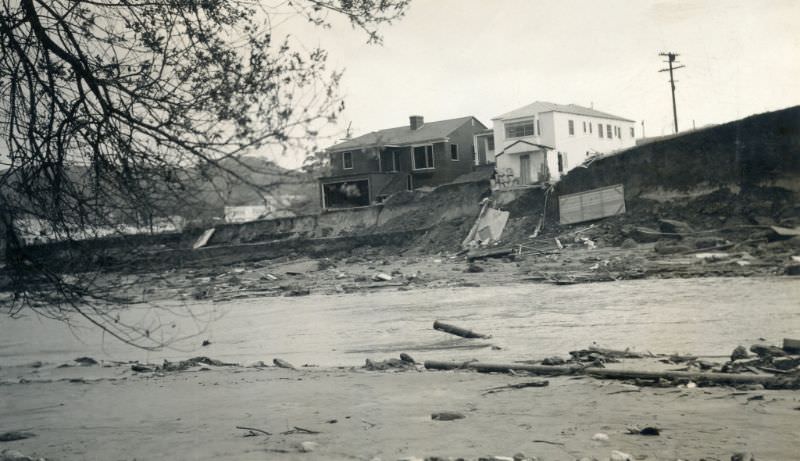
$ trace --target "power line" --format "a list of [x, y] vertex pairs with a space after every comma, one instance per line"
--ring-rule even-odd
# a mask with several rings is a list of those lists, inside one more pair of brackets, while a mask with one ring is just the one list
[[683, 65], [675, 66], [672, 64], [677, 64], [676, 58], [678, 55], [677, 53], [669, 52], [659, 53], [659, 56], [663, 56], [669, 58], [666, 62], [670, 66], [666, 69], [662, 69], [658, 72], [664, 72], [668, 71], [670, 76], [670, 81], [672, 97], [672, 101], [674, 121], [674, 125], [675, 133], [678, 134], [678, 124], [676, 104], [675, 93], [675, 81], [673, 75], [673, 71], [681, 68], [686, 67]]

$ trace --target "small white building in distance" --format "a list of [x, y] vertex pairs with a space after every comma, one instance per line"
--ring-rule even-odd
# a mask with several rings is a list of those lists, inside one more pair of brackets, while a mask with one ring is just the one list
[[476, 164], [485, 158], [486, 163], [495, 163], [497, 172], [497, 187], [521, 186], [553, 181], [593, 156], [635, 146], [635, 121], [575, 104], [564, 105], [538, 101], [494, 118], [492, 133], [481, 133], [475, 136], [476, 150]]

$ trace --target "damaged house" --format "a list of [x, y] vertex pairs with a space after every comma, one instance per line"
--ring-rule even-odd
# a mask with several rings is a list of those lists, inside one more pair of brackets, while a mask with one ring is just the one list
[[486, 130], [485, 126], [473, 116], [432, 122], [425, 122], [422, 116], [411, 116], [407, 126], [385, 129], [346, 140], [327, 149], [330, 162], [330, 176], [319, 178], [322, 205], [325, 209], [364, 206], [380, 202], [388, 196], [400, 191], [445, 184], [462, 175], [472, 171], [474, 163], [473, 137], [475, 133]]

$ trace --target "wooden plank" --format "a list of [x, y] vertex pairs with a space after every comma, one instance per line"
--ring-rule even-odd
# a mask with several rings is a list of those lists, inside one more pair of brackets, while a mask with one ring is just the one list
[[564, 195], [559, 197], [560, 224], [571, 224], [598, 219], [623, 213], [626, 211], [624, 199], [624, 186], [620, 184], [573, 194]]

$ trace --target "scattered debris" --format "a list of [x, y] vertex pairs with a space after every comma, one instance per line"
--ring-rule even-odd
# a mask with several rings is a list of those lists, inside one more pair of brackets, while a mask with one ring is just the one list
[[449, 421], [461, 419], [465, 418], [464, 414], [457, 412], [439, 412], [431, 414], [431, 420], [442, 421]]
[[372, 278], [375, 281], [390, 281], [393, 279], [391, 275], [384, 273], [381, 272], [374, 274]]
[[261, 429], [249, 427], [240, 426], [236, 426], [237, 430], [238, 429], [249, 431], [248, 434], [245, 434], [244, 437], [251, 437], [259, 435], [259, 433], [262, 434], [269, 436], [272, 435], [271, 433]]
[[449, 324], [438, 321], [434, 321], [433, 328], [436, 330], [441, 331], [465, 338], [486, 339], [491, 337], [486, 335], [481, 334], [462, 328]]
[[747, 349], [743, 346], [740, 345], [735, 348], [731, 354], [731, 361], [734, 361], [748, 358], [749, 356]]
[[640, 428], [635, 426], [631, 426], [626, 428], [627, 433], [630, 434], [648, 436], [656, 436], [660, 435], [660, 429], [656, 427], [648, 426], [640, 429]]
[[221, 366], [238, 366], [234, 363], [227, 363], [201, 356], [200, 357], [196, 357], [183, 361], [177, 362], [171, 362], [164, 360], [163, 365], [157, 369], [160, 371], [165, 371], [169, 372], [176, 371], [183, 371], [200, 365]]
[[30, 432], [20, 431], [11, 431], [0, 434], [0, 442], [8, 442], [27, 439], [36, 436], [36, 434]]
[[306, 453], [312, 452], [318, 447], [318, 443], [317, 442], [309, 441], [304, 441], [299, 444], [299, 451]]
[[203, 232], [200, 236], [195, 242], [192, 247], [193, 251], [203, 247], [207, 245], [208, 242], [214, 234], [216, 228], [210, 228]]
[[591, 440], [596, 441], [603, 442], [607, 442], [609, 441], [609, 437], [607, 434], [603, 433], [595, 433], [591, 438]]
[[[366, 359], [364, 368], [371, 371], [379, 371], [394, 370], [403, 371], [413, 369], [415, 369], [415, 363], [411, 357], [405, 354], [401, 354], [401, 359], [396, 359], [392, 358], [382, 361], [374, 361], [370, 359]], [[402, 358], [405, 355], [406, 359]]]
[[401, 360], [408, 363], [414, 364], [416, 363], [414, 359], [409, 355], [405, 353], [401, 353], [400, 356], [400, 360]]
[[546, 380], [542, 381], [533, 381], [520, 383], [501, 386], [490, 388], [481, 394], [483, 395], [493, 394], [507, 390], [521, 389], [532, 387], [545, 387], [549, 385], [549, 381]]
[[154, 371], [153, 368], [143, 365], [137, 363], [131, 365], [131, 369], [132, 371], [141, 373], [146, 372], [150, 372]]
[[96, 365], [98, 364], [97, 360], [94, 359], [90, 357], [80, 357], [73, 360], [78, 363], [82, 366], [89, 366]]
[[796, 339], [784, 338], [783, 341], [783, 350], [789, 353], [800, 354], [800, 339]]
[[205, 341], [204, 339], [201, 345], [203, 347], [211, 345], [211, 343], [207, 338]]
[[610, 461], [634, 461], [634, 458], [630, 455], [621, 451], [613, 450], [610, 457]]
[[281, 435], [290, 435], [299, 433], [302, 434], [320, 434], [321, 432], [308, 429], [296, 426], [295, 425], [292, 429], [282, 432], [281, 431]]

